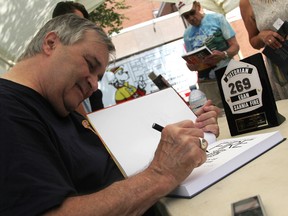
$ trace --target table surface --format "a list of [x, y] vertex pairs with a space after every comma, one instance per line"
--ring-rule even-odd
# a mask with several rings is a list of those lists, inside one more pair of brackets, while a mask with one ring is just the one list
[[[173, 216], [231, 216], [231, 203], [246, 198], [256, 195], [260, 195], [267, 215], [272, 216], [287, 216], [288, 204], [288, 140], [286, 140], [267, 152], [225, 178], [205, 190], [191, 199], [179, 198], [164, 198], [160, 201], [163, 204], [168, 215]], [[284, 138], [288, 138], [288, 100], [281, 100], [276, 102], [279, 113], [286, 117], [286, 120], [279, 126], [240, 135], [243, 136], [254, 134], [263, 133], [279, 130]], [[226, 117], [220, 117], [218, 121], [220, 128], [220, 135], [218, 139], [222, 139], [231, 137], [226, 119]]]

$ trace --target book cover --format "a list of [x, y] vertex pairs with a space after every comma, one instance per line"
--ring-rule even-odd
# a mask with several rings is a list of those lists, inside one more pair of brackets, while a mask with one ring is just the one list
[[[88, 114], [88, 119], [123, 174], [126, 177], [132, 176], [143, 170], [149, 165], [153, 158], [161, 136], [161, 133], [152, 128], [153, 123], [157, 123], [163, 126], [180, 121], [188, 119], [195, 120], [196, 116], [174, 89], [168, 88], [163, 90], [117, 105]], [[207, 157], [207, 162], [200, 167], [195, 169], [188, 178], [177, 187], [169, 196], [192, 197], [219, 180], [269, 149], [278, 143], [283, 139], [279, 133], [275, 132], [270, 134], [262, 134], [252, 137], [247, 137], [216, 141], [215, 135], [210, 133], [205, 133], [205, 139], [207, 139], [209, 144]]]
[[277, 33], [281, 35], [285, 40], [282, 45], [282, 47], [278, 49], [274, 49], [266, 45], [262, 52], [265, 55], [285, 73], [283, 74], [287, 80], [288, 78], [288, 34], [288, 21], [284, 21], [283, 23], [278, 30]]
[[206, 70], [210, 68], [212, 69], [215, 66], [213, 66], [206, 64], [203, 62], [204, 58], [212, 54], [211, 50], [206, 46], [204, 46], [197, 49], [187, 53], [181, 57], [189, 64], [198, 65], [198, 72], [200, 72]]

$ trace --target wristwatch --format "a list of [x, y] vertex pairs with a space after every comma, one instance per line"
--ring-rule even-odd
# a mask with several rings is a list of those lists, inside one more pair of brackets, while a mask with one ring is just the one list
[[223, 51], [224, 55], [225, 55], [225, 59], [229, 58], [229, 56], [227, 52], [228, 51]]

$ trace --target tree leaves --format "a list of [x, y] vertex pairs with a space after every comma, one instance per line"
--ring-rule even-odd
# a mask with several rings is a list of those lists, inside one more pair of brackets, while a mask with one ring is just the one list
[[125, 10], [130, 8], [131, 6], [126, 5], [125, 0], [106, 0], [99, 6], [93, 11], [89, 14], [91, 20], [101, 27], [110, 35], [114, 33], [119, 33], [122, 28], [123, 30], [122, 23], [123, 25], [123, 20], [128, 19], [124, 14], [120, 13], [121, 10]]

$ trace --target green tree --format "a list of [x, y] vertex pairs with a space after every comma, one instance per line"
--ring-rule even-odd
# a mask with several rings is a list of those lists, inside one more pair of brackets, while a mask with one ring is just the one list
[[104, 2], [93, 11], [90, 14], [90, 19], [107, 31], [107, 32], [110, 36], [113, 33], [119, 33], [120, 30], [124, 28], [122, 26], [124, 18], [125, 19], [129, 19], [123, 14], [119, 13], [119, 11], [127, 9], [131, 7], [131, 6], [126, 5], [125, 0], [105, 0]]

